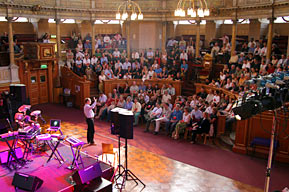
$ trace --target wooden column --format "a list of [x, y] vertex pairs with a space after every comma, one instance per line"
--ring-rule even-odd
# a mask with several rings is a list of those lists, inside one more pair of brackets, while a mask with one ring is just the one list
[[268, 26], [268, 33], [267, 37], [268, 35], [267, 44], [267, 52], [266, 59], [267, 61], [270, 60], [272, 47], [273, 31], [274, 18], [270, 18], [269, 20], [270, 22]]
[[166, 34], [167, 24], [164, 20], [164, 22], [162, 22], [162, 51], [163, 53], [166, 49]]
[[237, 26], [237, 20], [233, 20], [232, 31], [231, 47], [231, 56], [232, 56], [236, 49], [236, 40]]
[[196, 20], [197, 27], [196, 36], [196, 44], [195, 42], [196, 48], [195, 46], [196, 50], [196, 53], [195, 54], [196, 58], [198, 58], [200, 54], [200, 20]]
[[289, 31], [288, 33], [288, 38], [287, 51], [287, 56], [289, 56]]
[[10, 61], [10, 65], [14, 65], [15, 64], [14, 53], [14, 48], [13, 33], [12, 21], [13, 19], [12, 17], [8, 17], [6, 18], [8, 22], [8, 35], [9, 43], [8, 41], [9, 45], [9, 51]]
[[54, 61], [49, 61], [47, 62], [48, 68], [48, 86], [49, 92], [48, 90], [49, 97], [48, 95], [49, 103], [53, 103], [53, 68], [52, 70], [53, 66], [52, 66]]
[[56, 25], [56, 33], [57, 49], [57, 58], [60, 59], [61, 57], [61, 38], [60, 27], [60, 23], [61, 23], [60, 19], [55, 19]]
[[92, 43], [91, 41], [92, 45], [92, 55], [96, 54], [95, 53], [95, 42], [96, 44], [95, 39], [95, 28], [94, 21], [95, 23], [94, 19], [93, 21], [91, 21], [92, 35]]
[[130, 22], [128, 21], [124, 22], [126, 23], [126, 32], [127, 46], [127, 57], [130, 58], [131, 57], [130, 52]]

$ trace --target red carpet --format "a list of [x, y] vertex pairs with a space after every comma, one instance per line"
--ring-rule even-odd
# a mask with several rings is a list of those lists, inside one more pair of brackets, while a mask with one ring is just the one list
[[[163, 135], [155, 135], [143, 132], [143, 128], [137, 126], [134, 130], [134, 140], [129, 140], [129, 144], [142, 149], [180, 161], [223, 176], [231, 178], [235, 180], [261, 188], [264, 186], [266, 165], [267, 161], [266, 159], [252, 158], [248, 156], [242, 155], [229, 151], [224, 150], [206, 145], [200, 144], [193, 145], [186, 141], [175, 141]], [[77, 126], [81, 126], [86, 130], [86, 125], [82, 111], [74, 108], [66, 108], [65, 106], [52, 104], [46, 104], [33, 107], [33, 108], [42, 110], [42, 115], [60, 119], [63, 121], [73, 123]], [[275, 164], [272, 170], [271, 181], [271, 190], [279, 190], [289, 185], [288, 178], [289, 180], [289, 165], [287, 164], [275, 163]], [[110, 138], [118, 139], [117, 137], [110, 134], [109, 124], [107, 122], [103, 122], [96, 120], [95, 125], [96, 134], [95, 141], [101, 138], [102, 141], [107, 141], [112, 143]], [[88, 151], [91, 155], [95, 155], [96, 151]], [[116, 140], [114, 143], [117, 144]]]

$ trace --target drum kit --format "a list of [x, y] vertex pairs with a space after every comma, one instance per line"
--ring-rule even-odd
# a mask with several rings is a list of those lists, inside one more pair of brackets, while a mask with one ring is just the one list
[[[48, 163], [52, 158], [57, 159], [61, 167], [65, 161], [58, 149], [60, 143], [65, 141], [69, 144], [72, 152], [73, 158], [71, 164], [67, 169], [79, 169], [79, 164], [83, 166], [83, 162], [81, 156], [81, 149], [85, 143], [78, 139], [73, 137], [65, 137], [60, 129], [60, 120], [51, 120], [50, 126], [46, 131], [48, 133], [41, 134], [41, 128], [40, 124], [37, 120], [41, 120], [44, 125], [47, 122], [42, 118], [40, 110], [30, 111], [32, 105], [22, 105], [15, 114], [14, 120], [17, 125], [17, 131], [14, 131], [10, 122], [7, 118], [11, 130], [7, 133], [0, 135], [0, 139], [4, 140], [9, 148], [7, 157], [2, 161], [0, 157], [1, 164], [5, 164], [10, 170], [16, 170], [24, 166], [28, 162], [32, 161], [31, 158], [28, 161], [28, 155], [36, 152], [45, 151], [47, 148], [51, 150], [51, 152], [48, 159], [44, 165]], [[24, 146], [24, 153], [20, 150], [21, 154], [19, 154], [19, 144]], [[51, 122], [55, 122], [59, 122], [55, 128], [55, 124], [51, 125]], [[7, 142], [13, 138], [13, 143]], [[60, 134], [54, 134], [59, 130]]]

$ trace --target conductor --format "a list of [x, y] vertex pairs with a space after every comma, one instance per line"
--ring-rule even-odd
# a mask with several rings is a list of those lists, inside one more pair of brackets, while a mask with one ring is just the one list
[[91, 104], [91, 100], [92, 99], [88, 98], [85, 99], [84, 112], [86, 118], [87, 126], [88, 124], [87, 135], [87, 140], [88, 144], [93, 145], [94, 143], [94, 114], [93, 109], [94, 109], [96, 105], [96, 101], [95, 96], [93, 99], [94, 101], [92, 105]]

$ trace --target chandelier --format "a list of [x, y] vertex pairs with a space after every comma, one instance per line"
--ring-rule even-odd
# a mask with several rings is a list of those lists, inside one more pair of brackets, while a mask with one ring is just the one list
[[132, 1], [132, 0], [128, 0], [119, 5], [118, 10], [116, 14], [116, 19], [119, 20], [126, 20], [129, 16], [129, 10], [131, 13], [130, 17], [131, 19], [132, 20], [137, 20], [135, 19], [142, 20], [143, 20], [143, 14], [141, 12], [140, 6], [135, 2]]
[[210, 12], [207, 6], [207, 1], [205, 0], [179, 0], [178, 5], [177, 3], [177, 8], [175, 9], [174, 14], [176, 16], [184, 17], [186, 16], [185, 5], [188, 4], [187, 13], [188, 16], [195, 17], [200, 17], [209, 16], [210, 14]]

